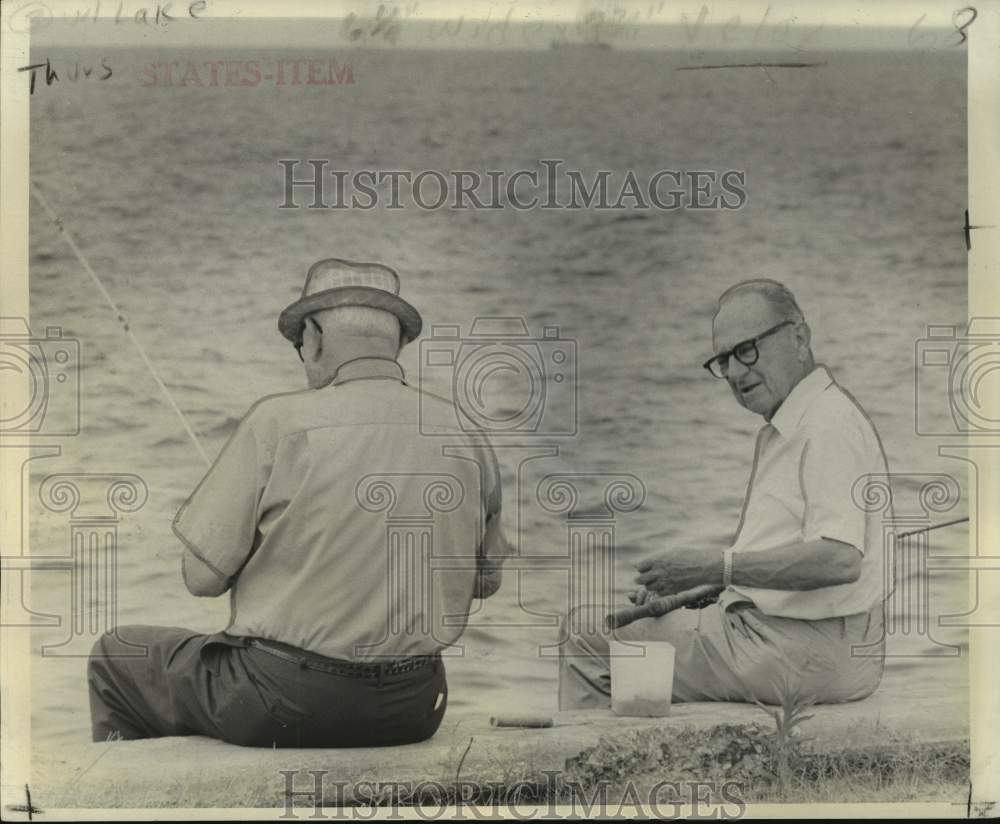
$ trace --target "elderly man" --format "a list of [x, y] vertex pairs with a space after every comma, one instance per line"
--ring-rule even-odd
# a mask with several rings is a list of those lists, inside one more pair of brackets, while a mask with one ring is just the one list
[[[215, 463], [177, 515], [172, 527], [184, 546], [183, 577], [191, 594], [210, 597], [230, 592], [231, 620], [225, 631], [204, 636], [185, 629], [131, 626], [103, 636], [95, 645], [88, 670], [94, 740], [201, 734], [249, 746], [376, 746], [416, 742], [433, 736], [443, 718], [448, 694], [440, 652], [463, 634], [473, 598], [486, 598], [498, 589], [507, 548], [500, 525], [500, 481], [494, 453], [481, 437], [460, 431], [453, 406], [407, 385], [397, 358], [401, 347], [418, 336], [423, 322], [415, 309], [400, 298], [397, 273], [384, 266], [328, 258], [310, 267], [302, 297], [282, 312], [278, 329], [295, 345], [305, 369], [309, 389], [265, 398], [251, 407]], [[148, 647], [145, 657], [127, 657], [135, 649], [122, 642]]]
[[[704, 364], [714, 377], [725, 380], [739, 404], [766, 420], [758, 435], [753, 470], [734, 544], [725, 550], [679, 546], [637, 564], [639, 589], [629, 596], [635, 602], [704, 585], [725, 587], [717, 602], [698, 609], [681, 609], [656, 618], [643, 619], [616, 632], [620, 641], [667, 641], [675, 646], [674, 701], [722, 700], [779, 703], [786, 689], [821, 702], [840, 702], [864, 698], [877, 688], [882, 672], [883, 556], [879, 526], [852, 497], [869, 476], [887, 473], [884, 454], [874, 427], [856, 401], [835, 383], [828, 370], [814, 363], [809, 328], [790, 290], [773, 280], [754, 280], [735, 285], [721, 296], [713, 322], [714, 356]], [[577, 631], [570, 615], [560, 662], [560, 708], [567, 709], [609, 704], [608, 640], [602, 635]]]

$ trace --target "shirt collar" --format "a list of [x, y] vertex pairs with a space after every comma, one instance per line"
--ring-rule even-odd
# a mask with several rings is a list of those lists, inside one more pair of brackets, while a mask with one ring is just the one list
[[796, 384], [780, 406], [769, 423], [781, 434], [786, 436], [797, 427], [805, 413], [814, 400], [833, 383], [833, 379], [825, 367], [817, 366], [814, 370], [804, 377]]
[[405, 374], [398, 362], [392, 359], [380, 357], [359, 357], [345, 362], [338, 368], [333, 378], [328, 385], [337, 385], [356, 380], [379, 379], [393, 379], [405, 383]]

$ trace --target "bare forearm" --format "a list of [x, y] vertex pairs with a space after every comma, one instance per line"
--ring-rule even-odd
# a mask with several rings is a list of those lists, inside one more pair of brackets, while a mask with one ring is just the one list
[[861, 553], [851, 545], [824, 538], [808, 542], [796, 542], [766, 550], [733, 553], [732, 584], [769, 589], [801, 591], [854, 582], [860, 575]]

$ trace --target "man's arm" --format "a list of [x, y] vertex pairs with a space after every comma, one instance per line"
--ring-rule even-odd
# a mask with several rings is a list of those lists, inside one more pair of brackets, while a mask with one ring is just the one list
[[257, 508], [262, 487], [258, 461], [258, 446], [248, 414], [241, 422], [220, 454], [199, 485], [177, 513], [173, 523], [173, 530], [184, 546], [182, 574], [187, 589], [195, 596], [214, 597], [226, 592], [253, 550], [258, 518]]
[[477, 567], [474, 586], [473, 597], [484, 599], [490, 597], [499, 590], [502, 580], [502, 565], [505, 559], [512, 554], [512, 550], [503, 532], [501, 514], [502, 504], [502, 491], [499, 467], [494, 451], [487, 443], [483, 453], [487, 471], [484, 475], [486, 482], [482, 501], [485, 514], [484, 534], [477, 552], [476, 563]]
[[190, 550], [186, 548], [182, 560], [182, 573], [185, 584], [189, 592], [193, 595], [201, 597], [216, 597], [226, 592], [231, 587], [231, 580], [225, 577], [222, 573], [210, 566], [193, 554]]
[[861, 572], [862, 552], [853, 545], [828, 538], [821, 538], [806, 542], [796, 542], [762, 551], [733, 553], [732, 584], [769, 589], [802, 591], [852, 583], [859, 579]]
[[[860, 578], [865, 541], [865, 513], [853, 502], [852, 491], [856, 482], [870, 472], [879, 447], [865, 439], [864, 432], [856, 426], [818, 429], [811, 436], [800, 461], [799, 474], [802, 498], [806, 503], [801, 532], [802, 539], [764, 550], [733, 553], [732, 584], [765, 589], [806, 591], [825, 587], [854, 583]], [[702, 584], [722, 584], [723, 553], [717, 550], [678, 549], [636, 565], [641, 574], [635, 580], [658, 594], [669, 594]]]
[[[862, 554], [856, 546], [827, 538], [803, 542], [794, 542], [766, 550], [733, 553], [732, 584], [781, 590], [809, 590], [854, 582], [860, 577]], [[680, 548], [669, 551], [658, 557], [639, 562], [636, 567], [640, 574], [634, 580], [658, 595], [671, 594], [703, 584], [723, 584], [723, 555], [721, 551]]]
[[496, 593], [500, 587], [502, 580], [502, 564], [505, 558], [510, 555], [510, 549], [502, 530], [500, 514], [498, 511], [487, 518], [483, 540], [477, 560], [477, 570], [473, 597], [484, 599], [489, 597]]

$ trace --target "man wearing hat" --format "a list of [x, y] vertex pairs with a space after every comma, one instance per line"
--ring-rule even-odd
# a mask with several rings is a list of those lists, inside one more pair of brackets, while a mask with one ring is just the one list
[[[473, 599], [490, 597], [500, 586], [502, 560], [510, 552], [500, 527], [500, 478], [495, 456], [483, 436], [460, 430], [453, 405], [410, 387], [396, 359], [402, 347], [421, 333], [420, 313], [399, 296], [399, 276], [383, 265], [327, 258], [310, 267], [301, 298], [281, 312], [278, 330], [294, 345], [305, 369], [309, 389], [266, 397], [253, 405], [203, 480], [177, 514], [172, 529], [184, 545], [183, 576], [189, 590], [200, 597], [230, 593], [231, 619], [224, 631], [206, 636], [178, 628], [126, 626], [97, 640], [88, 665], [93, 740], [201, 734], [248, 746], [337, 747], [409, 744], [432, 736], [443, 719], [448, 695], [441, 652], [464, 632]], [[146, 655], [135, 655], [135, 644], [147, 647]]]

